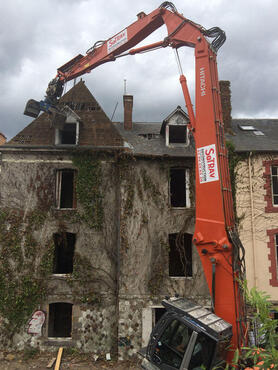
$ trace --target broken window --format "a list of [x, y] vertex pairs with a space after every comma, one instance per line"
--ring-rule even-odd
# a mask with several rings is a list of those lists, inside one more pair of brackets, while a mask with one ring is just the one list
[[187, 233], [181, 234], [176, 233], [174, 234], [169, 234], [169, 248], [170, 246], [169, 255], [169, 277], [192, 277], [192, 235]]
[[278, 166], [271, 166], [271, 170], [272, 194], [272, 198], [273, 204], [274, 206], [278, 205]]
[[62, 170], [58, 170], [57, 172], [56, 187], [56, 192], [57, 208], [62, 209], [69, 209], [76, 208], [75, 185], [75, 173], [76, 171], [69, 169], [64, 169]]
[[170, 201], [171, 207], [181, 208], [188, 207], [190, 206], [189, 189], [189, 170], [185, 168], [171, 168], [170, 171], [170, 180], [169, 187], [170, 197]]
[[66, 123], [61, 127], [63, 128], [56, 129], [56, 135], [55, 144], [66, 144], [73, 145], [77, 144], [78, 138], [78, 130], [79, 126], [78, 123]]
[[55, 233], [53, 236], [55, 248], [54, 250], [53, 269], [53, 274], [69, 274], [73, 272], [73, 263], [75, 243], [76, 239], [76, 234], [71, 233], [62, 232], [64, 233]]
[[48, 337], [71, 337], [72, 325], [72, 304], [68, 303], [53, 303], [49, 305], [49, 309], [48, 332]]
[[187, 142], [187, 126], [185, 125], [169, 125], [169, 144], [186, 144]]

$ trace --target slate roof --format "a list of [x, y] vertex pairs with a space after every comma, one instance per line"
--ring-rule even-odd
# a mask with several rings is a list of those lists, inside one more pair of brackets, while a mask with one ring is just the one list
[[[167, 147], [165, 144], [165, 138], [160, 134], [161, 124], [160, 122], [153, 123], [135, 122], [134, 121], [132, 130], [125, 130], [123, 124], [124, 123], [115, 123], [116, 127], [126, 143], [128, 143], [132, 151], [136, 155], [146, 156], [187, 157], [194, 157], [194, 145], [192, 140], [190, 140], [190, 144], [185, 147], [179, 147], [171, 146]], [[147, 138], [140, 135], [154, 134], [156, 136], [153, 138]]]
[[[232, 119], [231, 127], [233, 133], [226, 133], [226, 139], [233, 143], [237, 152], [278, 152], [278, 119]], [[189, 146], [183, 148], [174, 146], [166, 147], [165, 142], [165, 138], [161, 135], [159, 135], [162, 125], [160, 122], [151, 123], [139, 122], [134, 122], [132, 130], [125, 130], [122, 123], [115, 123], [116, 127], [126, 143], [130, 145], [131, 149], [135, 155], [150, 156], [155, 156], [194, 157], [194, 142], [191, 137]], [[256, 130], [248, 131], [242, 130], [239, 126], [253, 126]], [[143, 135], [154, 134], [154, 138], [141, 137]]]
[[[232, 119], [231, 127], [232, 127], [233, 134], [226, 134], [226, 139], [233, 143], [237, 152], [278, 152], [278, 119]], [[240, 126], [253, 126], [256, 130], [247, 131], [240, 128]]]

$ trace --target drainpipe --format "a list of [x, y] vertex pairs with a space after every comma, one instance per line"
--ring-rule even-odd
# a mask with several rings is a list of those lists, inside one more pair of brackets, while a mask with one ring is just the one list
[[248, 161], [249, 181], [250, 196], [251, 216], [251, 223], [252, 243], [252, 247], [253, 267], [253, 272], [254, 270], [253, 279], [253, 284], [256, 288], [257, 284], [257, 267], [255, 245], [255, 235], [254, 216], [254, 201], [253, 197], [252, 178], [251, 167], [252, 163], [251, 162], [252, 152], [249, 153]]

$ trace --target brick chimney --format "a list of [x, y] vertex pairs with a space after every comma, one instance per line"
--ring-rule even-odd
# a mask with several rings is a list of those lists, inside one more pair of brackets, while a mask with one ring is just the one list
[[124, 129], [127, 130], [131, 130], [132, 128], [132, 119], [133, 101], [133, 96], [131, 95], [123, 95], [124, 114]]
[[232, 118], [231, 113], [232, 108], [231, 105], [231, 98], [230, 81], [219, 81], [221, 97], [222, 110], [223, 114], [223, 120], [225, 132], [228, 132], [232, 130], [231, 123]]
[[0, 132], [0, 145], [1, 145], [5, 144], [7, 139], [6, 139], [5, 135]]

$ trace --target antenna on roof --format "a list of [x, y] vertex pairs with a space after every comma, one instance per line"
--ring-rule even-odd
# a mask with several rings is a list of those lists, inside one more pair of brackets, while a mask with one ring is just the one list
[[126, 85], [127, 81], [128, 80], [124, 79], [124, 95], [126, 95], [127, 90], [126, 92], [127, 88], [126, 90], [127, 83]]
[[112, 121], [116, 110], [118, 105], [118, 102], [117, 102], [114, 109], [113, 113], [110, 120]]

